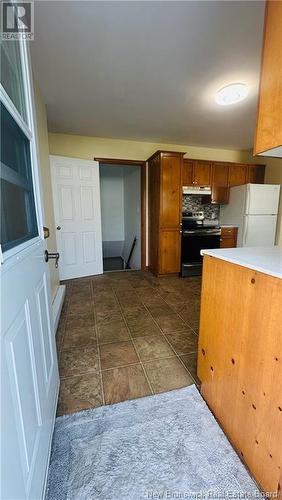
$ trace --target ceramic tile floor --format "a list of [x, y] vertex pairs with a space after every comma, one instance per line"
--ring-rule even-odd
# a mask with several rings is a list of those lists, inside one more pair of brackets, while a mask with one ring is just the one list
[[65, 301], [56, 338], [58, 352], [61, 383], [58, 408], [59, 415], [171, 390], [199, 382], [196, 373], [196, 353], [197, 349], [201, 283], [199, 277], [182, 279], [173, 277], [157, 278], [148, 272], [136, 271], [109, 272], [101, 276], [82, 278], [65, 282], [67, 289]]

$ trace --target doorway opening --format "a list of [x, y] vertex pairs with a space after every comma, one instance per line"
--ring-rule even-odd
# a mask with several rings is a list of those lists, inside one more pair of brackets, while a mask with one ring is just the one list
[[144, 162], [138, 162], [126, 160], [119, 160], [99, 159], [100, 183], [101, 213], [102, 236], [103, 268], [103, 272], [145, 269], [145, 264], [145, 199], [145, 184], [146, 166]]

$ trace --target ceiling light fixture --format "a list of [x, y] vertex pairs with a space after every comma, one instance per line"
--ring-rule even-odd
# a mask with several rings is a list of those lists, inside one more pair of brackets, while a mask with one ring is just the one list
[[217, 104], [225, 106], [234, 104], [239, 102], [243, 100], [247, 97], [249, 90], [247, 85], [242, 83], [232, 83], [220, 89], [216, 93], [215, 99]]

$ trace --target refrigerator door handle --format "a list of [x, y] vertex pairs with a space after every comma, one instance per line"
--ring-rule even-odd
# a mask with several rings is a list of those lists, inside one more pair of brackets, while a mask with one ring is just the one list
[[245, 213], [248, 214], [250, 213], [250, 186], [251, 185], [247, 184], [246, 189], [246, 196], [245, 205], [246, 203], [245, 208]]
[[244, 227], [243, 242], [243, 246], [245, 246], [247, 240], [248, 228], [248, 217], [245, 216], [244, 219]]

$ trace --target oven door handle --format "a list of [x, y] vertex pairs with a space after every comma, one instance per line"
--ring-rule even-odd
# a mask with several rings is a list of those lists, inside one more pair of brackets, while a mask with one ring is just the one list
[[220, 236], [221, 234], [221, 230], [184, 230], [183, 233], [184, 236], [195, 235], [203, 235]]

